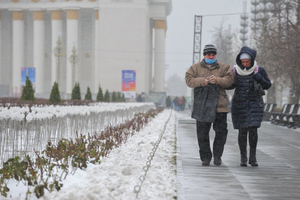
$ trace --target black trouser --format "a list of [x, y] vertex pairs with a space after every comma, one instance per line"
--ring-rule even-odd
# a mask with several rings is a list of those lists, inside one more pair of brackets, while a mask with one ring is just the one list
[[[227, 125], [227, 113], [217, 113], [215, 121], [213, 123], [213, 129], [215, 132], [215, 136], [213, 144], [213, 153], [214, 157], [216, 157], [221, 158], [222, 156], [227, 137], [228, 132]], [[211, 126], [212, 123], [208, 122], [201, 122], [197, 121], [197, 135], [199, 148], [200, 158], [203, 161], [211, 161], [212, 157], [212, 153], [211, 151], [210, 144], [209, 133]]]
[[258, 138], [257, 129], [257, 127], [248, 127], [250, 128], [245, 128], [239, 129], [238, 141], [241, 155], [241, 158], [247, 160], [247, 134], [249, 131], [249, 138], [250, 154], [249, 161], [252, 162], [256, 162], [256, 150]]

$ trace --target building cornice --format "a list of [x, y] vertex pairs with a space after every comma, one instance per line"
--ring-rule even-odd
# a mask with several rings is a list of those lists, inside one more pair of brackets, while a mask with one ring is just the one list
[[7, 9], [9, 10], [22, 8], [24, 10], [35, 9], [35, 8], [39, 9], [43, 9], [47, 10], [52, 8], [54, 7], [58, 9], [64, 9], [71, 6], [73, 7], [86, 8], [98, 8], [99, 6], [99, 2], [97, 1], [84, 0], [80, 1], [59, 2], [52, 2], [49, 0], [46, 2], [40, 2], [42, 1], [36, 2], [22, 2], [22, 0], [18, 1], [20, 2], [13, 3], [13, 2], [8, 3], [4, 3], [0, 1], [0, 8], [3, 9]]
[[151, 7], [152, 6], [163, 6], [165, 9], [166, 13], [165, 13], [167, 17], [169, 14], [170, 16], [170, 14], [172, 10], [172, 0], [148, 0], [148, 1]]

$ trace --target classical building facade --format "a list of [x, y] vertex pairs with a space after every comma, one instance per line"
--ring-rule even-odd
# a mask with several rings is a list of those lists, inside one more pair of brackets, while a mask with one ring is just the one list
[[124, 71], [133, 72], [135, 77], [133, 91], [137, 93], [165, 92], [165, 40], [167, 25], [166, 19], [172, 9], [172, 0], [0, 0], [0, 96], [20, 96], [26, 75], [32, 80], [36, 96], [48, 98], [54, 82], [58, 82], [61, 93], [69, 97], [75, 83], [79, 83], [83, 94], [88, 86], [95, 95], [100, 85], [103, 90], [122, 92], [122, 84], [124, 84]]

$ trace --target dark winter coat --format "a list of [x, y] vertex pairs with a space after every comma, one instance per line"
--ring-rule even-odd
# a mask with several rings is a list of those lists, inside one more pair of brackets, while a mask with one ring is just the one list
[[[263, 98], [257, 95], [254, 91], [254, 79], [266, 90], [271, 87], [271, 83], [264, 68], [260, 66], [258, 72], [254, 76], [254, 72], [248, 75], [241, 75], [237, 73], [234, 73], [235, 81], [233, 85], [229, 89], [236, 88], [232, 100], [232, 105], [231, 110], [232, 114], [232, 118], [234, 129], [238, 129], [251, 127], [255, 127], [259, 128], [261, 126], [261, 122], [263, 117], [263, 109], [264, 105]], [[244, 70], [244, 66], [241, 64], [240, 55], [245, 52], [251, 55], [252, 59], [252, 66], [248, 69], [255, 67], [254, 63], [256, 55], [256, 51], [251, 49], [248, 47], [243, 47], [238, 55], [236, 59], [237, 66]]]
[[192, 88], [205, 87], [204, 82], [205, 78], [210, 76], [213, 75], [216, 77], [216, 85], [219, 86], [219, 92], [217, 110], [219, 113], [223, 112], [227, 113], [228, 111], [228, 101], [225, 89], [223, 88], [226, 88], [233, 84], [234, 80], [233, 79], [232, 73], [229, 65], [226, 64], [218, 61], [212, 65], [213, 66], [208, 67], [203, 59], [202, 61], [195, 64], [190, 67], [186, 73], [185, 80], [188, 87]]

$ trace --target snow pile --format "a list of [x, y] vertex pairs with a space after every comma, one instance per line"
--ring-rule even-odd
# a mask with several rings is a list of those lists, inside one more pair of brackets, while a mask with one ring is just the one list
[[3, 161], [16, 156], [23, 156], [25, 153], [31, 156], [34, 156], [33, 149], [40, 151], [44, 149], [49, 140], [55, 143], [62, 138], [73, 139], [77, 137], [77, 133], [84, 135], [98, 133], [105, 128], [110, 125], [112, 126], [123, 123], [127, 120], [131, 120], [136, 113], [144, 113], [156, 106], [152, 103], [99, 103], [89, 106], [33, 106], [30, 113], [28, 107], [10, 107], [9, 109], [5, 107], [0, 107], [0, 133], [2, 137], [0, 139], [0, 167]]
[[[108, 157], [103, 159], [101, 164], [89, 164], [86, 170], [81, 170], [78, 169], [74, 175], [68, 175], [66, 180], [62, 181], [64, 185], [59, 193], [56, 191], [51, 193], [47, 192], [42, 199], [47, 200], [59, 199], [64, 200], [82, 199], [87, 200], [103, 199], [107, 200], [130, 199], [135, 199], [137, 194], [134, 191], [135, 186], [139, 183], [139, 177], [145, 174], [143, 169], [155, 145], [158, 141], [159, 137], [163, 130], [165, 123], [168, 121], [165, 131], [159, 144], [152, 161], [144, 182], [138, 195], [138, 199], [172, 199], [176, 194], [176, 166], [172, 163], [175, 152], [175, 142], [176, 138], [175, 127], [175, 113], [170, 110], [165, 110], [154, 118], [146, 127], [127, 140], [127, 143], [116, 149], [112, 150]], [[21, 184], [17, 187], [15, 182], [12, 181], [8, 186], [11, 190], [8, 196], [12, 195], [12, 197], [6, 199], [25, 199], [26, 187]], [[33, 193], [30, 199], [36, 199]]]
[[135, 113], [143, 112], [147, 111], [152, 108], [155, 108], [155, 105], [152, 103], [98, 103], [88, 106], [52, 106], [54, 105], [46, 106], [31, 106], [31, 111], [29, 114], [29, 107], [25, 106], [26, 107], [9, 107], [11, 108], [4, 107], [0, 107], [0, 120], [7, 120], [5, 119], [14, 120], [22, 120], [26, 118], [26, 121], [29, 122], [35, 119], [38, 120], [46, 119], [54, 117], [64, 117], [67, 115], [81, 115], [85, 116], [94, 113], [98, 114], [99, 113], [112, 112], [118, 115], [118, 111], [123, 115], [125, 110], [127, 115], [131, 115]]

